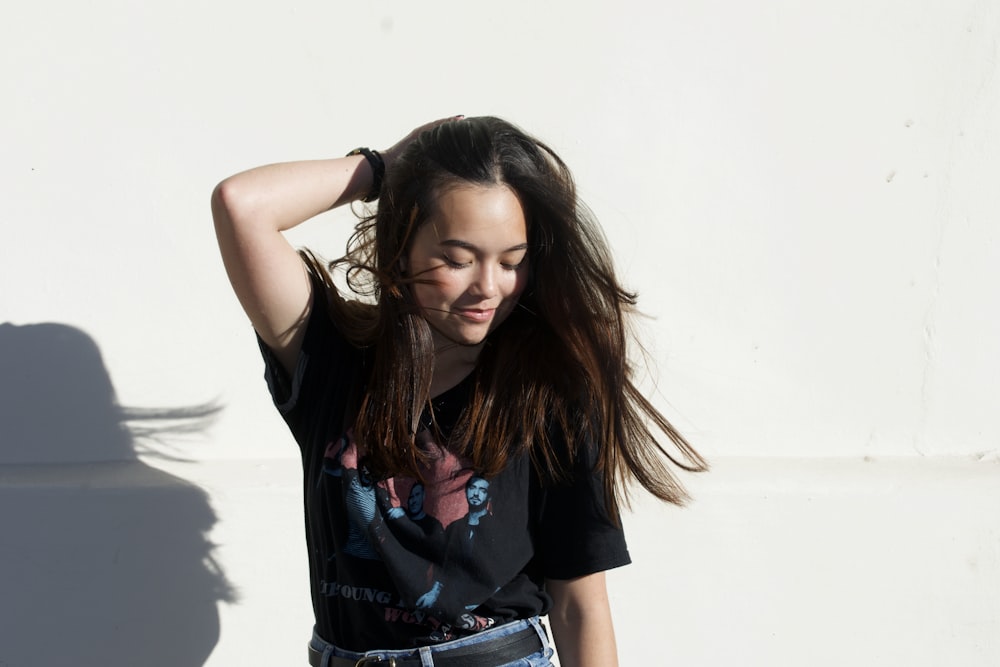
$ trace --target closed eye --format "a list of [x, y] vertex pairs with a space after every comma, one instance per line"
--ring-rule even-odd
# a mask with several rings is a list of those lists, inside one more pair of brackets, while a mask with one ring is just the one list
[[445, 252], [442, 256], [445, 262], [449, 267], [454, 268], [464, 268], [472, 264], [470, 262], [461, 262], [457, 261], [451, 257]]
[[516, 255], [508, 255], [507, 259], [513, 259], [517, 257], [516, 261], [509, 261], [501, 262], [501, 265], [505, 270], [514, 271], [522, 267], [523, 263], [527, 258], [527, 253], [521, 253], [520, 256]]

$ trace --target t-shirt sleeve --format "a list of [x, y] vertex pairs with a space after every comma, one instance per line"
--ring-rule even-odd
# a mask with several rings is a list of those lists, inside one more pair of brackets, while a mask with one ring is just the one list
[[343, 416], [339, 414], [330, 414], [343, 409], [351, 387], [357, 379], [352, 361], [358, 359], [358, 350], [350, 344], [333, 324], [326, 305], [324, 287], [313, 283], [313, 301], [301, 347], [294, 369], [290, 375], [281, 364], [271, 349], [257, 336], [265, 367], [264, 377], [275, 405], [301, 446], [323, 426], [317, 420]]
[[631, 562], [621, 524], [610, 516], [605, 502], [602, 472], [595, 470], [592, 457], [580, 456], [574, 466], [571, 479], [561, 484], [548, 484], [542, 493], [543, 500], [538, 534], [543, 576], [553, 579], [570, 579], [622, 566]]

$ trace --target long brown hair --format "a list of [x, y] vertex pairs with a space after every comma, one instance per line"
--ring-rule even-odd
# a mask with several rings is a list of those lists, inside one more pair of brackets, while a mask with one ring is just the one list
[[[474, 372], [469, 402], [450, 434], [449, 446], [487, 477], [501, 471], [513, 456], [528, 451], [543, 477], [556, 484], [567, 476], [570, 467], [587, 447], [604, 477], [605, 499], [614, 517], [633, 479], [658, 498], [680, 505], [688, 497], [666, 462], [688, 471], [707, 470], [707, 463], [636, 387], [626, 351], [635, 342], [628, 327], [637, 297], [619, 285], [605, 238], [589, 210], [577, 198], [574, 181], [566, 165], [551, 149], [506, 121], [484, 116], [446, 123], [423, 133], [390, 165], [376, 213], [360, 219], [344, 257], [324, 267], [307, 253], [308, 264], [327, 286], [332, 317], [346, 336], [359, 346], [374, 346], [374, 364], [354, 424], [355, 436], [367, 452], [369, 468], [380, 474], [417, 474], [423, 454], [415, 439], [421, 413], [428, 407], [434, 352], [430, 329], [411, 295], [410, 285], [421, 278], [406, 275], [402, 263], [416, 230], [434, 214], [437, 194], [454, 184], [507, 185], [517, 194], [526, 216], [530, 277], [516, 309], [487, 339]], [[368, 305], [339, 296], [325, 268], [345, 271], [349, 290], [368, 299]]]

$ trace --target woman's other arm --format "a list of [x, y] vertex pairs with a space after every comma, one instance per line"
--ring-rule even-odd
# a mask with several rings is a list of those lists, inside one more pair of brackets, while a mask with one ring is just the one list
[[600, 572], [569, 580], [546, 580], [546, 588], [554, 600], [548, 616], [551, 625], [561, 667], [617, 667], [618, 663], [614, 632], [604, 573]]

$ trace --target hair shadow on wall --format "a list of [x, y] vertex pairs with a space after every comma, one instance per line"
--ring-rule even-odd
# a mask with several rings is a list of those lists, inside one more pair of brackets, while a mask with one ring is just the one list
[[144, 464], [137, 456], [137, 448], [170, 442], [177, 434], [203, 430], [219, 407], [210, 404], [177, 409], [129, 410], [118, 405], [111, 380], [96, 343], [84, 332], [66, 325], [49, 323], [23, 326], [0, 324], [0, 665], [45, 666], [65, 663], [84, 666], [153, 665], [192, 667], [204, 665], [220, 637], [218, 603], [233, 600], [231, 587], [213, 558], [213, 546], [208, 537], [216, 519], [206, 493], [192, 483]]

